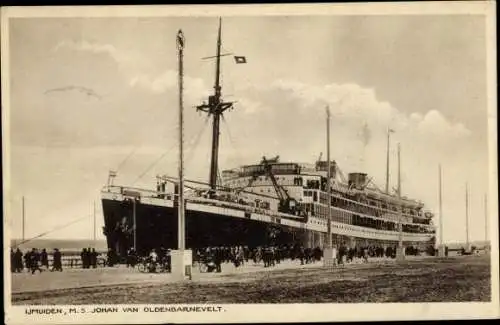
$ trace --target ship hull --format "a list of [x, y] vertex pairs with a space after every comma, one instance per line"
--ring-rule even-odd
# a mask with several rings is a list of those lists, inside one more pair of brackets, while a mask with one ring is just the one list
[[[160, 206], [137, 203], [135, 205], [135, 223], [136, 227], [135, 233], [133, 229], [134, 221], [134, 207], [121, 201], [102, 199], [106, 235], [108, 248], [112, 248], [121, 255], [134, 246], [134, 233], [136, 237], [136, 246], [138, 253], [143, 254], [154, 248], [176, 248], [178, 244], [178, 209], [174, 206]], [[297, 229], [284, 225], [277, 225], [255, 220], [186, 209], [186, 247], [190, 249], [219, 246], [241, 246], [256, 247], [266, 245], [285, 245], [302, 244], [308, 239], [308, 229]], [[127, 230], [121, 230], [117, 225], [126, 225]]]
[[[302, 222], [277, 218], [255, 211], [249, 212], [243, 207], [229, 207], [225, 204], [217, 202], [187, 202], [185, 211], [186, 223], [185, 231], [186, 247], [192, 249], [219, 246], [247, 246], [251, 248], [268, 245], [299, 245], [310, 248], [323, 247], [326, 242], [326, 226], [317, 224], [321, 221]], [[142, 197], [138, 200], [127, 200], [123, 194], [104, 192], [102, 202], [105, 226], [104, 233], [107, 239], [107, 245], [121, 256], [125, 256], [128, 250], [135, 246], [138, 254], [147, 254], [151, 249], [164, 248], [176, 249], [178, 245], [178, 210], [173, 200], [155, 197]], [[384, 247], [397, 245], [398, 237], [397, 232], [380, 232], [376, 235], [371, 229], [342, 224], [333, 224], [332, 242], [338, 245], [357, 246], [375, 246]], [[405, 244], [422, 248], [433, 244], [434, 237], [417, 235], [416, 237], [406, 233], [403, 235]]]

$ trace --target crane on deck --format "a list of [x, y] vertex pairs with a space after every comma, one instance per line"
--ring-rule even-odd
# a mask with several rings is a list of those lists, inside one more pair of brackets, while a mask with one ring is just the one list
[[272, 167], [271, 163], [277, 163], [279, 156], [275, 158], [270, 160], [265, 157], [262, 158], [261, 164], [264, 165], [264, 171], [270, 178], [279, 200], [279, 205], [278, 210], [281, 212], [295, 214], [300, 210], [296, 200], [290, 196], [287, 190], [283, 186], [279, 185], [272, 171]]

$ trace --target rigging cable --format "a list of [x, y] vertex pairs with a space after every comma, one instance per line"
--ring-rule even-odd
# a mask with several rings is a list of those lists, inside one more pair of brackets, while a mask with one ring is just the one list
[[[139, 146], [135, 146], [132, 150], [120, 163], [116, 169], [117, 174], [118, 172], [126, 163], [130, 158], [139, 148]], [[176, 128], [178, 127], [173, 127]]]
[[132, 183], [131, 185], [133, 185], [138, 181], [144, 177], [156, 164], [160, 161], [178, 145], [176, 144], [174, 144], [157, 159], [150, 165], [146, 168], [144, 172], [137, 177]]
[[137, 146], [133, 148], [133, 149], [118, 166], [116, 169], [117, 174], [118, 172], [119, 171], [121, 167], [123, 167], [130, 157], [135, 153], [138, 148]]
[[71, 225], [81, 221], [85, 219], [89, 218], [89, 216], [85, 216], [80, 218], [79, 218], [63, 225], [56, 227], [50, 230], [40, 234], [36, 236], [29, 239], [27, 239], [19, 243], [15, 244], [13, 248], [15, 248], [21, 245], [22, 244], [29, 242], [33, 240], [44, 236], [50, 233], [67, 227]]
[[231, 134], [229, 127], [229, 125], [224, 117], [224, 115], [222, 115], [223, 124], [225, 125], [229, 140], [230, 143], [234, 150], [235, 151], [237, 160], [241, 163], [243, 163], [242, 157], [239, 152]]
[[208, 114], [205, 118], [205, 120], [203, 126], [201, 130], [198, 134], [194, 142], [192, 140], [192, 145], [189, 150], [188, 156], [186, 160], [187, 165], [189, 162], [193, 157], [195, 150], [198, 145], [202, 135], [204, 132], [208, 123], [209, 118], [210, 118]]
[[[157, 159], [150, 165], [146, 168], [144, 172], [140, 174], [132, 184], [133, 185], [141, 179], [157, 164], [168, 154], [177, 146], [177, 143], [175, 143]], [[197, 142], [198, 142], [202, 132], [201, 131], [198, 135], [198, 137]], [[208, 116], [207, 115], [205, 122], [205, 127], [206, 125], [208, 120]], [[194, 141], [191, 141], [195, 138], [193, 137], [190, 142], [192, 143]]]

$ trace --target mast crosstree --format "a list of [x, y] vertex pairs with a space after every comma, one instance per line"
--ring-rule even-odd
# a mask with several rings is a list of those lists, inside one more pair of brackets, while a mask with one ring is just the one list
[[233, 107], [233, 102], [226, 102], [222, 100], [222, 89], [220, 81], [220, 76], [221, 70], [220, 65], [221, 51], [221, 18], [219, 18], [219, 24], [216, 54], [216, 68], [215, 75], [214, 94], [208, 97], [208, 103], [197, 106], [197, 111], [202, 111], [213, 116], [211, 160], [209, 183], [212, 193], [214, 193], [217, 187], [218, 171], [218, 156], [219, 146], [220, 124], [220, 120], [223, 113], [227, 110]]

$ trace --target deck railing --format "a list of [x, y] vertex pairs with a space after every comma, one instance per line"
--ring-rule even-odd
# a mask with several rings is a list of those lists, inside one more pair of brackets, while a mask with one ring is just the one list
[[[265, 215], [276, 218], [283, 219], [294, 220], [299, 222], [305, 219], [303, 217], [279, 212], [273, 211], [266, 209], [245, 205], [235, 202], [227, 201], [219, 199], [212, 199], [196, 196], [186, 196], [185, 198], [186, 202], [205, 204], [223, 208], [232, 208], [244, 211], [248, 213], [255, 213]], [[172, 193], [162, 192], [140, 188], [111, 185], [104, 188], [103, 191], [124, 195], [130, 195], [136, 192], [136, 195], [140, 197], [153, 198], [167, 197], [172, 198], [176, 195]], [[338, 207], [332, 206], [332, 209], [353, 214], [357, 214], [361, 216], [376, 219], [387, 221], [393, 221], [352, 211], [343, 209]], [[407, 233], [410, 234], [417, 234], [415, 233]]]

